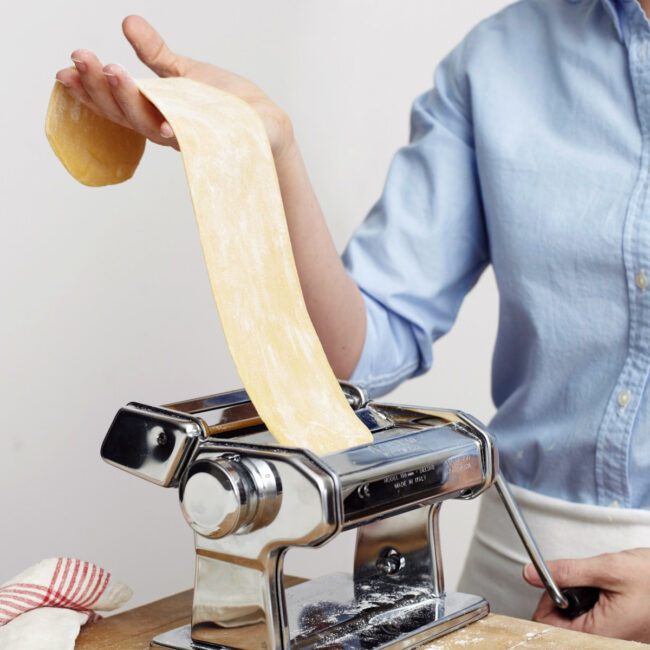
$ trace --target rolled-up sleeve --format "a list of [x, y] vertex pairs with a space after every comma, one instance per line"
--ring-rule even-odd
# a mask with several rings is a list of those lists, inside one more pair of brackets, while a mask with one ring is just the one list
[[351, 379], [364, 386], [371, 396], [386, 393], [407, 378], [424, 372], [430, 368], [433, 359], [432, 344], [452, 326], [464, 297], [477, 280], [489, 260], [489, 253], [476, 165], [468, 86], [463, 82], [462, 49], [457, 49], [436, 70], [434, 89], [418, 98], [412, 108], [410, 144], [399, 150], [392, 161], [381, 198], [354, 234], [342, 257], [347, 269], [362, 291], [367, 313], [366, 339], [361, 357]]

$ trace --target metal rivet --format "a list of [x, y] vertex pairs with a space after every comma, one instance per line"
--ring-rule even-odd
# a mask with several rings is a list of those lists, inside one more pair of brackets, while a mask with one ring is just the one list
[[157, 437], [157, 443], [159, 446], [163, 446], [167, 444], [167, 436], [165, 432], [164, 431], [160, 433], [159, 433]]

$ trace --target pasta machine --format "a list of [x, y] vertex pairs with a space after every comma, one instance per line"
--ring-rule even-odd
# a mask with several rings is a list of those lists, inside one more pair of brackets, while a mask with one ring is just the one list
[[[242, 390], [157, 407], [131, 402], [117, 413], [100, 450], [106, 462], [162, 486], [178, 488], [182, 512], [195, 533], [196, 567], [191, 624], [155, 637], [150, 647], [183, 650], [235, 648], [239, 650], [329, 648], [413, 648], [485, 616], [490, 608], [481, 596], [445, 591], [437, 520], [443, 500], [451, 498], [472, 499], [495, 483], [532, 558], [559, 607], [567, 607], [567, 599], [553, 583], [505, 483], [498, 474], [498, 454], [491, 437], [479, 422], [463, 412], [368, 402], [363, 391], [350, 383], [340, 382], [349, 403], [374, 436], [372, 443], [320, 457], [304, 449], [280, 446], [263, 425], [246, 392]], [[349, 573], [335, 573], [286, 588], [283, 583], [283, 557], [291, 547], [324, 545], [343, 530], [358, 529], [354, 565]]]

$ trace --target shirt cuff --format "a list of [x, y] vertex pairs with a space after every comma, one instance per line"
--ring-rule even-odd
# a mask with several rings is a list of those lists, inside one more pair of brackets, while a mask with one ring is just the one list
[[[416, 374], [420, 374], [427, 369], [420, 367], [420, 358], [417, 350], [413, 350], [414, 346], [411, 333], [403, 331], [409, 327], [396, 315], [391, 313], [362, 290], [362, 295], [366, 309], [366, 335], [361, 356], [349, 380], [363, 388], [371, 398], [386, 394], [406, 379]], [[391, 332], [391, 339], [383, 342], [380, 332]], [[412, 353], [405, 356], [405, 351]]]

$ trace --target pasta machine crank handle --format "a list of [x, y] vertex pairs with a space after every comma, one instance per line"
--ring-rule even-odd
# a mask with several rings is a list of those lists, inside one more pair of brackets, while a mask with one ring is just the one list
[[598, 601], [599, 589], [594, 587], [573, 587], [560, 590], [552, 577], [537, 545], [503, 475], [499, 472], [494, 482], [497, 490], [521, 540], [547, 592], [557, 607], [560, 614], [566, 618], [573, 619], [591, 609]]

